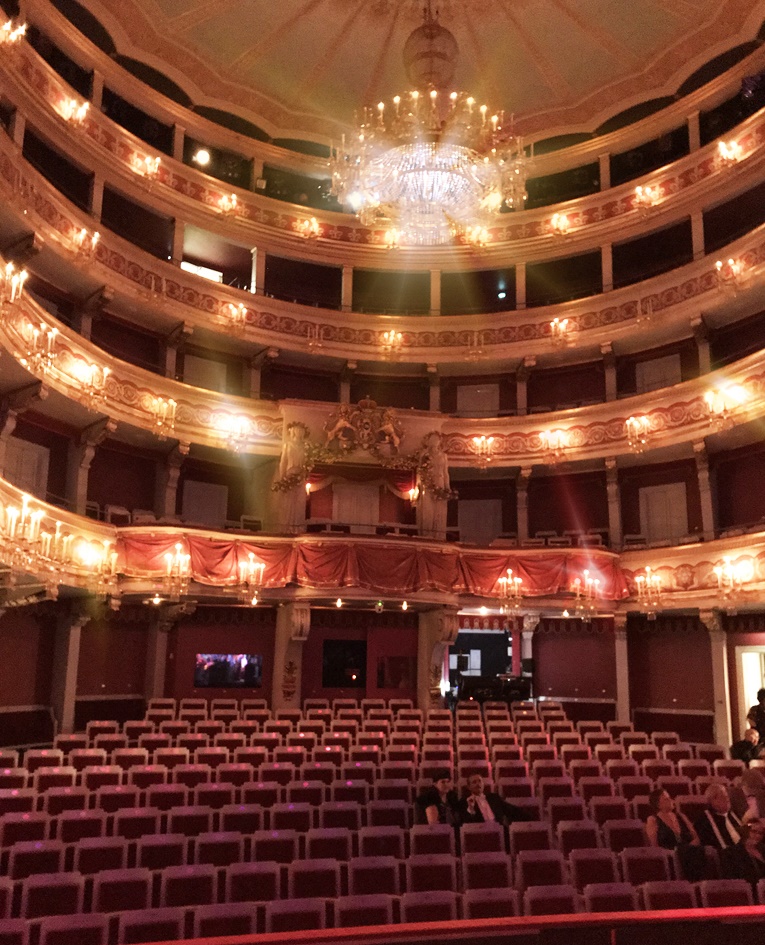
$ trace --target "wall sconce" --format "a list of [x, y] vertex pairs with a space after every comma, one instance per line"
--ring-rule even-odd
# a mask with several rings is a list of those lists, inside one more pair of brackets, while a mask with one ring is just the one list
[[27, 28], [25, 23], [19, 23], [18, 20], [8, 19], [0, 28], [0, 46], [10, 46], [19, 42], [25, 34]]
[[552, 217], [550, 223], [551, 232], [555, 236], [560, 237], [564, 237], [568, 235], [571, 229], [571, 222], [569, 218], [566, 214], [558, 213], [556, 212]]
[[485, 353], [481, 343], [481, 333], [477, 330], [473, 330], [468, 340], [468, 344], [465, 359], [469, 362], [474, 363], [482, 359]]
[[392, 357], [398, 356], [401, 352], [403, 346], [404, 338], [402, 332], [391, 329], [382, 333], [380, 346], [385, 356]]
[[250, 420], [242, 415], [228, 418], [222, 434], [225, 437], [227, 448], [234, 452], [240, 452], [247, 444], [249, 440], [251, 432]]
[[555, 463], [561, 460], [565, 456], [565, 451], [569, 444], [567, 431], [558, 429], [553, 430], [541, 431], [539, 435], [543, 451], [545, 452], [548, 462]]
[[732, 288], [734, 292], [742, 285], [746, 276], [746, 271], [742, 261], [730, 257], [727, 261], [717, 260], [715, 264], [716, 273], [718, 284], [721, 288]]
[[733, 166], [741, 160], [742, 156], [742, 149], [740, 144], [734, 140], [718, 142], [717, 153], [718, 162], [721, 167], [728, 167]]
[[648, 415], [641, 415], [639, 416], [630, 416], [625, 422], [626, 435], [630, 449], [635, 452], [642, 452], [646, 445], [650, 434], [650, 421]]
[[634, 195], [634, 205], [641, 213], [647, 213], [654, 209], [660, 204], [662, 197], [662, 192], [659, 185], [647, 186], [640, 185], [635, 188]]
[[751, 559], [740, 560], [734, 563], [730, 556], [724, 556], [722, 565], [717, 565], [712, 569], [717, 579], [718, 591], [727, 599], [740, 596], [746, 591], [746, 585], [754, 578], [754, 568]]
[[559, 319], [557, 317], [550, 322], [550, 331], [552, 343], [558, 347], [565, 345], [569, 339], [568, 333], [569, 319]]
[[393, 250], [400, 248], [401, 234], [397, 228], [391, 228], [386, 230], [383, 237], [383, 242], [386, 249]]
[[75, 232], [72, 238], [72, 242], [75, 250], [78, 254], [88, 257], [92, 256], [95, 252], [97, 245], [100, 240], [100, 234], [98, 231], [90, 232], [84, 227]]
[[77, 362], [75, 380], [79, 382], [84, 403], [90, 409], [94, 409], [106, 399], [106, 383], [111, 369], [99, 365]]
[[161, 163], [161, 158], [158, 156], [153, 157], [134, 154], [131, 162], [134, 170], [140, 175], [152, 182], [158, 178], [159, 170]]
[[733, 426], [736, 411], [751, 399], [750, 393], [741, 385], [732, 385], [719, 389], [711, 389], [705, 392], [704, 398], [710, 417], [718, 429], [728, 429]]
[[56, 356], [56, 338], [59, 331], [54, 327], [49, 327], [42, 323], [39, 328], [34, 327], [31, 322], [27, 322], [23, 332], [28, 344], [25, 357], [20, 361], [24, 366], [36, 373], [47, 373], [50, 369]]
[[258, 592], [263, 584], [265, 568], [265, 563], [256, 561], [254, 552], [249, 552], [248, 557], [245, 561], [240, 561], [238, 565], [240, 592], [243, 599], [249, 602], [251, 606], [256, 606], [258, 602]]
[[224, 215], [232, 215], [237, 211], [238, 203], [236, 195], [232, 193], [229, 195], [223, 195], [218, 198], [218, 210]]
[[576, 578], [573, 583], [573, 588], [575, 595], [575, 611], [580, 616], [584, 616], [592, 613], [597, 610], [597, 599], [599, 596], [600, 580], [591, 577], [589, 570], [585, 569], [581, 578]]
[[12, 304], [20, 300], [28, 274], [26, 270], [17, 271], [14, 263], [10, 262], [5, 265], [4, 273], [2, 301], [8, 304]]
[[316, 216], [299, 221], [296, 225], [296, 230], [298, 235], [305, 239], [318, 239], [321, 235], [321, 228]]
[[90, 541], [84, 539], [75, 544], [73, 550], [73, 560], [86, 570], [87, 583], [92, 593], [102, 597], [109, 597], [116, 591], [117, 577], [116, 563], [117, 559], [117, 552], [112, 550], [112, 542], [107, 541], [104, 545], [97, 541]]
[[177, 542], [174, 552], [169, 552], [164, 555], [166, 570], [163, 579], [163, 589], [170, 600], [177, 602], [188, 590], [190, 579], [190, 555], [184, 552], [182, 542]]
[[408, 491], [408, 496], [411, 507], [415, 507], [419, 498], [420, 491], [418, 486], [415, 483]]
[[229, 323], [234, 330], [239, 331], [243, 331], [246, 327], [248, 311], [245, 305], [241, 303], [228, 303], [227, 307]]
[[473, 449], [477, 457], [478, 465], [481, 470], [485, 469], [492, 459], [494, 438], [493, 436], [480, 435], [472, 438]]
[[308, 324], [306, 330], [306, 336], [307, 338], [309, 351], [313, 352], [323, 348], [323, 343], [322, 338], [323, 326], [319, 325], [312, 325]]
[[73, 126], [77, 127], [81, 127], [88, 113], [90, 106], [88, 102], [79, 102], [75, 99], [70, 98], [60, 101], [58, 108], [58, 112], [64, 120]]
[[513, 576], [512, 568], [508, 568], [505, 576], [500, 577], [498, 580], [500, 590], [499, 597], [501, 601], [500, 612], [506, 616], [517, 614], [520, 609], [522, 601], [522, 578]]
[[648, 613], [649, 619], [656, 619], [656, 610], [660, 607], [662, 598], [662, 581], [660, 577], [651, 567], [647, 566], [644, 575], [638, 575], [634, 578], [639, 606]]
[[154, 431], [159, 437], [164, 439], [167, 435], [173, 432], [175, 423], [177, 404], [173, 398], [153, 397], [151, 410], [154, 418]]

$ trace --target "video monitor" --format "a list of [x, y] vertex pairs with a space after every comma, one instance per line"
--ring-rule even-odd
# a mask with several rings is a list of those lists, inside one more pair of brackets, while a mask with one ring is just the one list
[[197, 654], [194, 675], [194, 688], [228, 688], [257, 689], [262, 687], [262, 656], [251, 654]]

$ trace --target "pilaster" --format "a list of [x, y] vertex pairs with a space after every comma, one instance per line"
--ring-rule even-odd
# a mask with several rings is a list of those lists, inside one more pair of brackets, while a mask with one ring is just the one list
[[627, 615], [623, 613], [614, 615], [614, 641], [616, 688], [616, 721], [629, 723], [631, 720], [627, 634]]
[[528, 517], [528, 484], [532, 471], [532, 467], [523, 467], [520, 471], [516, 485], [517, 521], [518, 540], [523, 540], [529, 538]]
[[605, 463], [606, 471], [609, 535], [611, 548], [615, 550], [620, 548], [623, 540], [622, 531], [620, 493], [618, 477], [618, 470], [616, 457], [607, 457]]
[[81, 630], [91, 619], [90, 615], [77, 610], [73, 611], [66, 610], [59, 612], [55, 631], [53, 673], [51, 688], [51, 706], [57, 725], [57, 732], [65, 734], [73, 732], [81, 634]]
[[85, 515], [87, 498], [89, 472], [96, 447], [111, 433], [116, 432], [117, 422], [107, 417], [103, 417], [84, 429], [77, 438], [71, 441], [68, 446], [67, 465], [67, 499], [70, 510], [80, 515]]
[[699, 374], [702, 375], [708, 374], [711, 370], [711, 357], [709, 339], [709, 332], [704, 319], [704, 314], [700, 313], [699, 315], [692, 318], [690, 324], [697, 347], [698, 354]]
[[709, 633], [712, 670], [715, 742], [720, 745], [729, 746], [732, 742], [732, 727], [727, 650], [727, 636], [722, 624], [721, 612], [717, 609], [699, 611], [699, 619]]
[[4, 476], [7, 459], [7, 450], [8, 440], [15, 430], [18, 416], [39, 400], [44, 400], [48, 395], [48, 388], [43, 385], [42, 381], [36, 381], [7, 393], [0, 400], [0, 477]]
[[180, 604], [169, 605], [164, 604], [157, 608], [149, 627], [148, 635], [144, 692], [146, 700], [163, 697], [165, 692], [165, 679], [167, 667], [168, 634], [181, 616], [193, 613], [197, 605], [191, 601]]
[[601, 248], [601, 258], [602, 280], [603, 292], [609, 292], [613, 290], [613, 251], [611, 243], [604, 243]]
[[526, 267], [524, 262], [517, 262], [515, 268], [515, 301], [517, 310], [524, 310], [526, 307]]
[[310, 631], [311, 615], [309, 602], [292, 602], [280, 605], [277, 610], [276, 620], [273, 681], [271, 705], [273, 711], [289, 708], [301, 708], [303, 645]]
[[444, 664], [449, 645], [455, 642], [459, 629], [459, 621], [456, 609], [448, 607], [441, 607], [419, 613], [418, 638], [417, 686], [417, 706], [425, 712], [430, 708], [440, 708], [443, 704], [441, 685]]
[[353, 266], [343, 266], [341, 278], [341, 311], [349, 313], [352, 309], [353, 287]]
[[698, 479], [702, 519], [702, 530], [706, 541], [713, 540], [715, 534], [714, 519], [714, 511], [711, 487], [708, 455], [705, 440], [693, 442], [693, 447]]
[[528, 408], [527, 383], [531, 370], [536, 366], [536, 357], [527, 355], [519, 365], [516, 371], [516, 398], [517, 414], [522, 417], [528, 414]]
[[440, 316], [441, 312], [441, 272], [438, 268], [430, 271], [430, 316]]
[[159, 461], [156, 479], [155, 500], [155, 513], [159, 518], [170, 517], [176, 515], [177, 501], [177, 493], [180, 470], [190, 448], [190, 443], [179, 441], [164, 458], [164, 461]]
[[604, 366], [605, 392], [606, 401], [611, 402], [616, 401], [618, 396], [617, 387], [616, 358], [614, 353], [612, 343], [606, 342], [600, 345], [600, 350]]

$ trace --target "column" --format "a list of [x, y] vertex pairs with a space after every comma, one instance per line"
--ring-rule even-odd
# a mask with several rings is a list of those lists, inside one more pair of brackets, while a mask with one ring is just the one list
[[428, 364], [427, 368], [429, 383], [429, 410], [432, 412], [440, 412], [441, 408], [440, 401], [440, 378], [438, 374], [438, 366], [434, 364]]
[[627, 642], [627, 613], [619, 613], [614, 615], [614, 635], [616, 690], [616, 721], [629, 723], [631, 719], [629, 683], [628, 649]]
[[430, 271], [430, 316], [439, 316], [441, 313], [441, 272], [437, 268]]
[[[533, 636], [538, 626], [541, 616], [537, 613], [528, 613], [523, 616], [523, 627], [521, 635], [522, 639], [521, 644], [521, 661], [533, 661]], [[522, 673], [523, 676], [531, 677], [532, 683], [532, 693], [535, 674], [533, 668], [531, 672]]]
[[94, 70], [92, 74], [91, 83], [91, 92], [90, 99], [91, 107], [95, 110], [100, 111], [102, 107], [104, 84], [104, 78], [101, 72]]
[[536, 364], [536, 358], [533, 356], [526, 356], [516, 370], [516, 402], [517, 414], [524, 417], [528, 412], [527, 381], [531, 370]]
[[704, 319], [704, 314], [700, 313], [699, 315], [692, 318], [690, 323], [694, 338], [696, 342], [698, 354], [699, 375], [703, 375], [708, 374], [711, 370], [711, 358], [709, 340], [709, 332]]
[[86, 510], [89, 471], [96, 448], [108, 435], [116, 430], [117, 422], [107, 417], [103, 417], [83, 430], [77, 438], [71, 441], [68, 446], [66, 486], [66, 497], [70, 511], [83, 516]]
[[699, 112], [695, 111], [689, 115], [687, 120], [689, 137], [689, 148], [691, 152], [699, 150], [701, 146], [700, 137], [700, 131]]
[[607, 457], [605, 461], [606, 469], [607, 494], [608, 510], [609, 539], [612, 550], [620, 549], [623, 541], [622, 530], [620, 496], [617, 461], [615, 457]]
[[273, 680], [271, 706], [274, 711], [287, 708], [301, 708], [301, 686], [303, 646], [310, 630], [310, 605], [306, 602], [292, 602], [279, 605], [276, 616], [276, 623]]
[[65, 734], [73, 732], [81, 633], [82, 627], [86, 625], [90, 619], [90, 615], [77, 611], [67, 611], [59, 614], [55, 630], [53, 672], [51, 688], [51, 707], [56, 720], [59, 733]]
[[512, 653], [512, 661], [511, 672], [514, 677], [520, 677], [521, 673], [522, 635], [522, 628], [523, 622], [522, 618], [512, 618], [510, 622], [511, 641]]
[[25, 120], [24, 115], [20, 113], [17, 108], [11, 116], [9, 124], [9, 135], [17, 148], [21, 149], [23, 145], [25, 130]]
[[611, 342], [601, 344], [600, 349], [604, 367], [605, 391], [606, 401], [611, 402], [617, 400], [617, 384], [616, 359]]
[[515, 301], [517, 310], [524, 310], [526, 307], [526, 268], [524, 262], [517, 262], [515, 268]]
[[266, 254], [265, 250], [256, 247], [251, 250], [252, 258], [251, 283], [250, 288], [251, 293], [260, 295], [264, 295], [265, 286]]
[[351, 386], [351, 378], [357, 367], [357, 363], [354, 359], [346, 362], [340, 376], [339, 395], [339, 402], [346, 404], [350, 403], [351, 395], [350, 384]]
[[704, 257], [705, 253], [705, 242], [703, 216], [701, 210], [691, 212], [692, 238], [692, 243], [693, 257], [694, 261], [698, 260]]
[[518, 538], [519, 542], [529, 537], [528, 518], [528, 484], [532, 471], [532, 467], [524, 467], [520, 471], [516, 485], [517, 519], [517, 524]]
[[173, 126], [172, 153], [172, 157], [177, 161], [182, 163], [184, 158], [185, 129], [177, 124]]
[[91, 340], [93, 323], [103, 314], [105, 308], [114, 299], [114, 290], [107, 286], [103, 286], [95, 291], [78, 305], [74, 312], [73, 319], [73, 327], [85, 340]]
[[613, 290], [613, 251], [611, 243], [605, 243], [601, 248], [601, 258], [602, 278], [603, 292], [609, 292]]
[[353, 285], [353, 267], [349, 266], [343, 266], [341, 280], [341, 311], [346, 312], [352, 311]]
[[598, 156], [600, 181], [600, 190], [603, 191], [610, 189], [611, 185], [610, 162], [610, 155], [606, 153]]
[[727, 636], [722, 624], [721, 614], [718, 609], [700, 610], [699, 617], [701, 622], [707, 629], [710, 638], [714, 707], [714, 724], [715, 742], [720, 745], [729, 746], [732, 742], [732, 726], [727, 651]]
[[444, 663], [449, 645], [455, 642], [459, 629], [459, 623], [457, 609], [448, 607], [441, 607], [419, 613], [418, 636], [417, 690], [417, 707], [426, 712], [429, 708], [439, 708], [443, 706], [443, 698], [440, 689]]
[[174, 265], [179, 266], [183, 258], [184, 243], [185, 235], [185, 225], [183, 221], [176, 218], [173, 222], [172, 242], [171, 255], [171, 260]]
[[148, 633], [144, 692], [147, 702], [152, 698], [162, 698], [165, 693], [165, 683], [167, 664], [168, 637], [169, 632], [182, 614], [193, 613], [196, 608], [196, 604], [192, 602], [181, 604], [170, 605], [164, 604], [154, 610], [153, 618], [149, 626]]
[[156, 515], [160, 518], [175, 516], [177, 507], [177, 491], [180, 471], [184, 460], [188, 454], [190, 445], [188, 442], [178, 442], [158, 465], [156, 481], [154, 510]]
[[693, 447], [698, 479], [700, 496], [703, 534], [706, 541], [713, 540], [715, 534], [714, 513], [711, 489], [708, 456], [705, 440], [694, 442]]
[[30, 384], [9, 392], [0, 399], [0, 478], [4, 475], [6, 465], [7, 443], [16, 426], [18, 415], [26, 410], [35, 402], [48, 398], [48, 388], [43, 385], [42, 381], [35, 381]]
[[187, 339], [193, 332], [193, 327], [181, 323], [165, 338], [165, 376], [172, 379], [177, 378], [177, 354]]
[[98, 175], [94, 175], [91, 181], [90, 206], [90, 213], [94, 220], [101, 221], [103, 203], [104, 187], [104, 179]]

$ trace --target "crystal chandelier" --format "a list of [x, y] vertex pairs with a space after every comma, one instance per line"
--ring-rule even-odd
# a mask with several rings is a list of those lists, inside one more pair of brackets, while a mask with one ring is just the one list
[[487, 227], [502, 208], [522, 208], [526, 199], [527, 160], [521, 139], [505, 126], [504, 112], [493, 113], [464, 92], [448, 91], [459, 50], [453, 35], [438, 23], [427, 2], [423, 24], [410, 35], [404, 47], [404, 59], [413, 90], [363, 110], [355, 133], [331, 151], [332, 193], [355, 212], [365, 226], [381, 225], [396, 233], [395, 245], [438, 245], [457, 240], [484, 245], [488, 238]]

